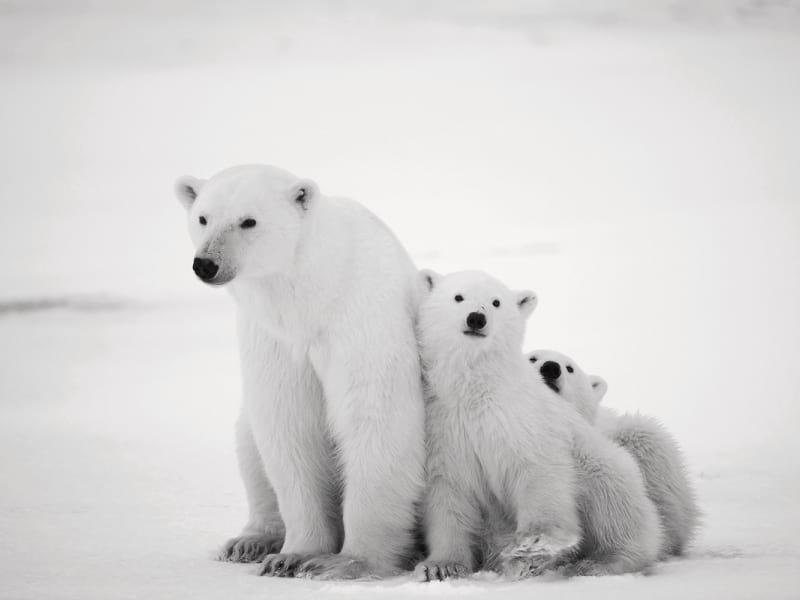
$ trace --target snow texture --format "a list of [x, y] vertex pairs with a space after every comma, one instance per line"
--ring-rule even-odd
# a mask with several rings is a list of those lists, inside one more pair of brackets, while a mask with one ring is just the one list
[[[0, 203], [0, 253], [4, 258], [0, 298], [0, 598], [6, 599], [523, 597], [710, 598], [797, 598], [800, 594], [800, 442], [795, 430], [800, 422], [800, 168], [800, 5], [796, 2], [697, 1], [425, 2], [227, 3], [39, 0], [0, 2]], [[556, 347], [609, 382], [607, 406], [657, 415], [683, 444], [704, 512], [704, 526], [688, 556], [660, 564], [649, 575], [505, 582], [487, 574], [449, 583], [417, 584], [407, 577], [381, 582], [337, 583], [255, 577], [256, 566], [214, 562], [211, 556], [245, 522], [246, 506], [234, 459], [233, 428], [240, 393], [232, 304], [223, 291], [206, 288], [191, 273], [192, 249], [171, 183], [179, 173], [207, 176], [230, 164], [270, 162], [317, 181], [324, 193], [349, 195], [369, 206], [393, 228], [419, 265], [443, 272], [471, 267], [489, 271], [513, 287], [535, 289], [541, 302], [529, 322], [526, 348]]]

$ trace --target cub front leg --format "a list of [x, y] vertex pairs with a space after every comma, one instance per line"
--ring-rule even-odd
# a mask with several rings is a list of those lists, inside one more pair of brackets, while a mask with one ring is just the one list
[[418, 581], [432, 581], [465, 576], [474, 571], [473, 543], [481, 525], [481, 513], [476, 501], [475, 487], [478, 483], [474, 466], [463, 446], [464, 438], [458, 436], [458, 428], [449, 412], [448, 408], [435, 398], [430, 398], [427, 403], [426, 429], [427, 453], [426, 467], [427, 479], [423, 507], [425, 538], [428, 551], [428, 557], [415, 567], [415, 576]]
[[424, 507], [424, 521], [428, 551], [428, 557], [415, 567], [415, 576], [418, 581], [432, 581], [465, 576], [474, 571], [474, 561], [472, 549], [474, 536], [480, 525], [480, 513], [478, 507], [470, 499], [472, 495], [458, 483], [458, 478], [464, 474], [453, 470], [445, 473], [435, 464], [429, 463], [430, 473]]
[[515, 483], [512, 488], [512, 503], [517, 513], [517, 527], [512, 539], [501, 551], [502, 570], [508, 577], [519, 578], [536, 575], [551, 567], [559, 557], [574, 550], [580, 541], [581, 531], [577, 504], [574, 468], [571, 461], [548, 460], [540, 463], [521, 466], [517, 474], [511, 478]]
[[284, 527], [279, 510], [276, 496], [265, 474], [264, 467], [253, 437], [247, 415], [243, 413], [238, 419], [236, 429], [236, 445], [239, 468], [247, 496], [249, 511], [249, 518], [240, 535], [228, 541], [218, 556], [219, 560], [238, 562], [260, 562], [267, 554], [280, 551], [284, 540]]
[[[240, 330], [242, 352], [244, 407], [254, 440], [276, 499], [285, 530], [284, 542], [280, 549], [283, 566], [318, 555], [337, 551], [341, 544], [341, 515], [333, 448], [326, 430], [323, 400], [321, 387], [306, 358], [295, 357], [289, 348], [265, 335], [257, 326], [242, 324]], [[269, 568], [275, 555], [266, 556], [262, 574], [292, 575], [294, 571], [284, 568]]]

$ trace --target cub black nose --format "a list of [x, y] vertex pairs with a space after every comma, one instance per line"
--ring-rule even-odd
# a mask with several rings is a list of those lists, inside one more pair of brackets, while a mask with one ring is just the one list
[[469, 328], [473, 330], [480, 330], [484, 328], [486, 324], [486, 318], [484, 314], [477, 312], [472, 312], [467, 316], [466, 323]]
[[193, 264], [193, 270], [200, 279], [206, 282], [212, 280], [217, 273], [219, 269], [218, 265], [209, 259], [199, 258], [195, 258]]
[[558, 362], [551, 361], [545, 361], [540, 368], [540, 372], [542, 376], [546, 379], [551, 380], [556, 380], [560, 377], [561, 373], [561, 368]]

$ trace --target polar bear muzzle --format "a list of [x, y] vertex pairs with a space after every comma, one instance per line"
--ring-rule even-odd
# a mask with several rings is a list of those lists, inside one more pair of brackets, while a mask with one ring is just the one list
[[466, 319], [466, 324], [468, 328], [464, 333], [466, 335], [470, 335], [482, 337], [486, 337], [482, 330], [486, 327], [487, 322], [486, 316], [480, 312], [470, 312]]
[[560, 391], [557, 383], [561, 375], [561, 366], [556, 361], [545, 361], [540, 368], [540, 373], [544, 380], [545, 384], [558, 394]]
[[207, 283], [211, 282], [217, 274], [219, 270], [219, 266], [211, 259], [195, 257], [193, 263], [193, 271], [201, 280]]

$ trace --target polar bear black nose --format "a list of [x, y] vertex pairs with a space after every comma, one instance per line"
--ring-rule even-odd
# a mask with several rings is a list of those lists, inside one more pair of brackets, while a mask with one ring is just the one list
[[477, 312], [471, 312], [467, 317], [466, 322], [468, 327], [473, 330], [480, 330], [484, 328], [486, 324], [486, 318], [484, 314]]
[[213, 279], [219, 269], [218, 265], [209, 259], [199, 258], [195, 258], [193, 264], [193, 269], [196, 275], [202, 280], [207, 282]]
[[551, 380], [556, 380], [560, 377], [561, 373], [561, 368], [558, 362], [551, 361], [545, 361], [540, 368], [540, 372], [542, 376], [546, 379]]

